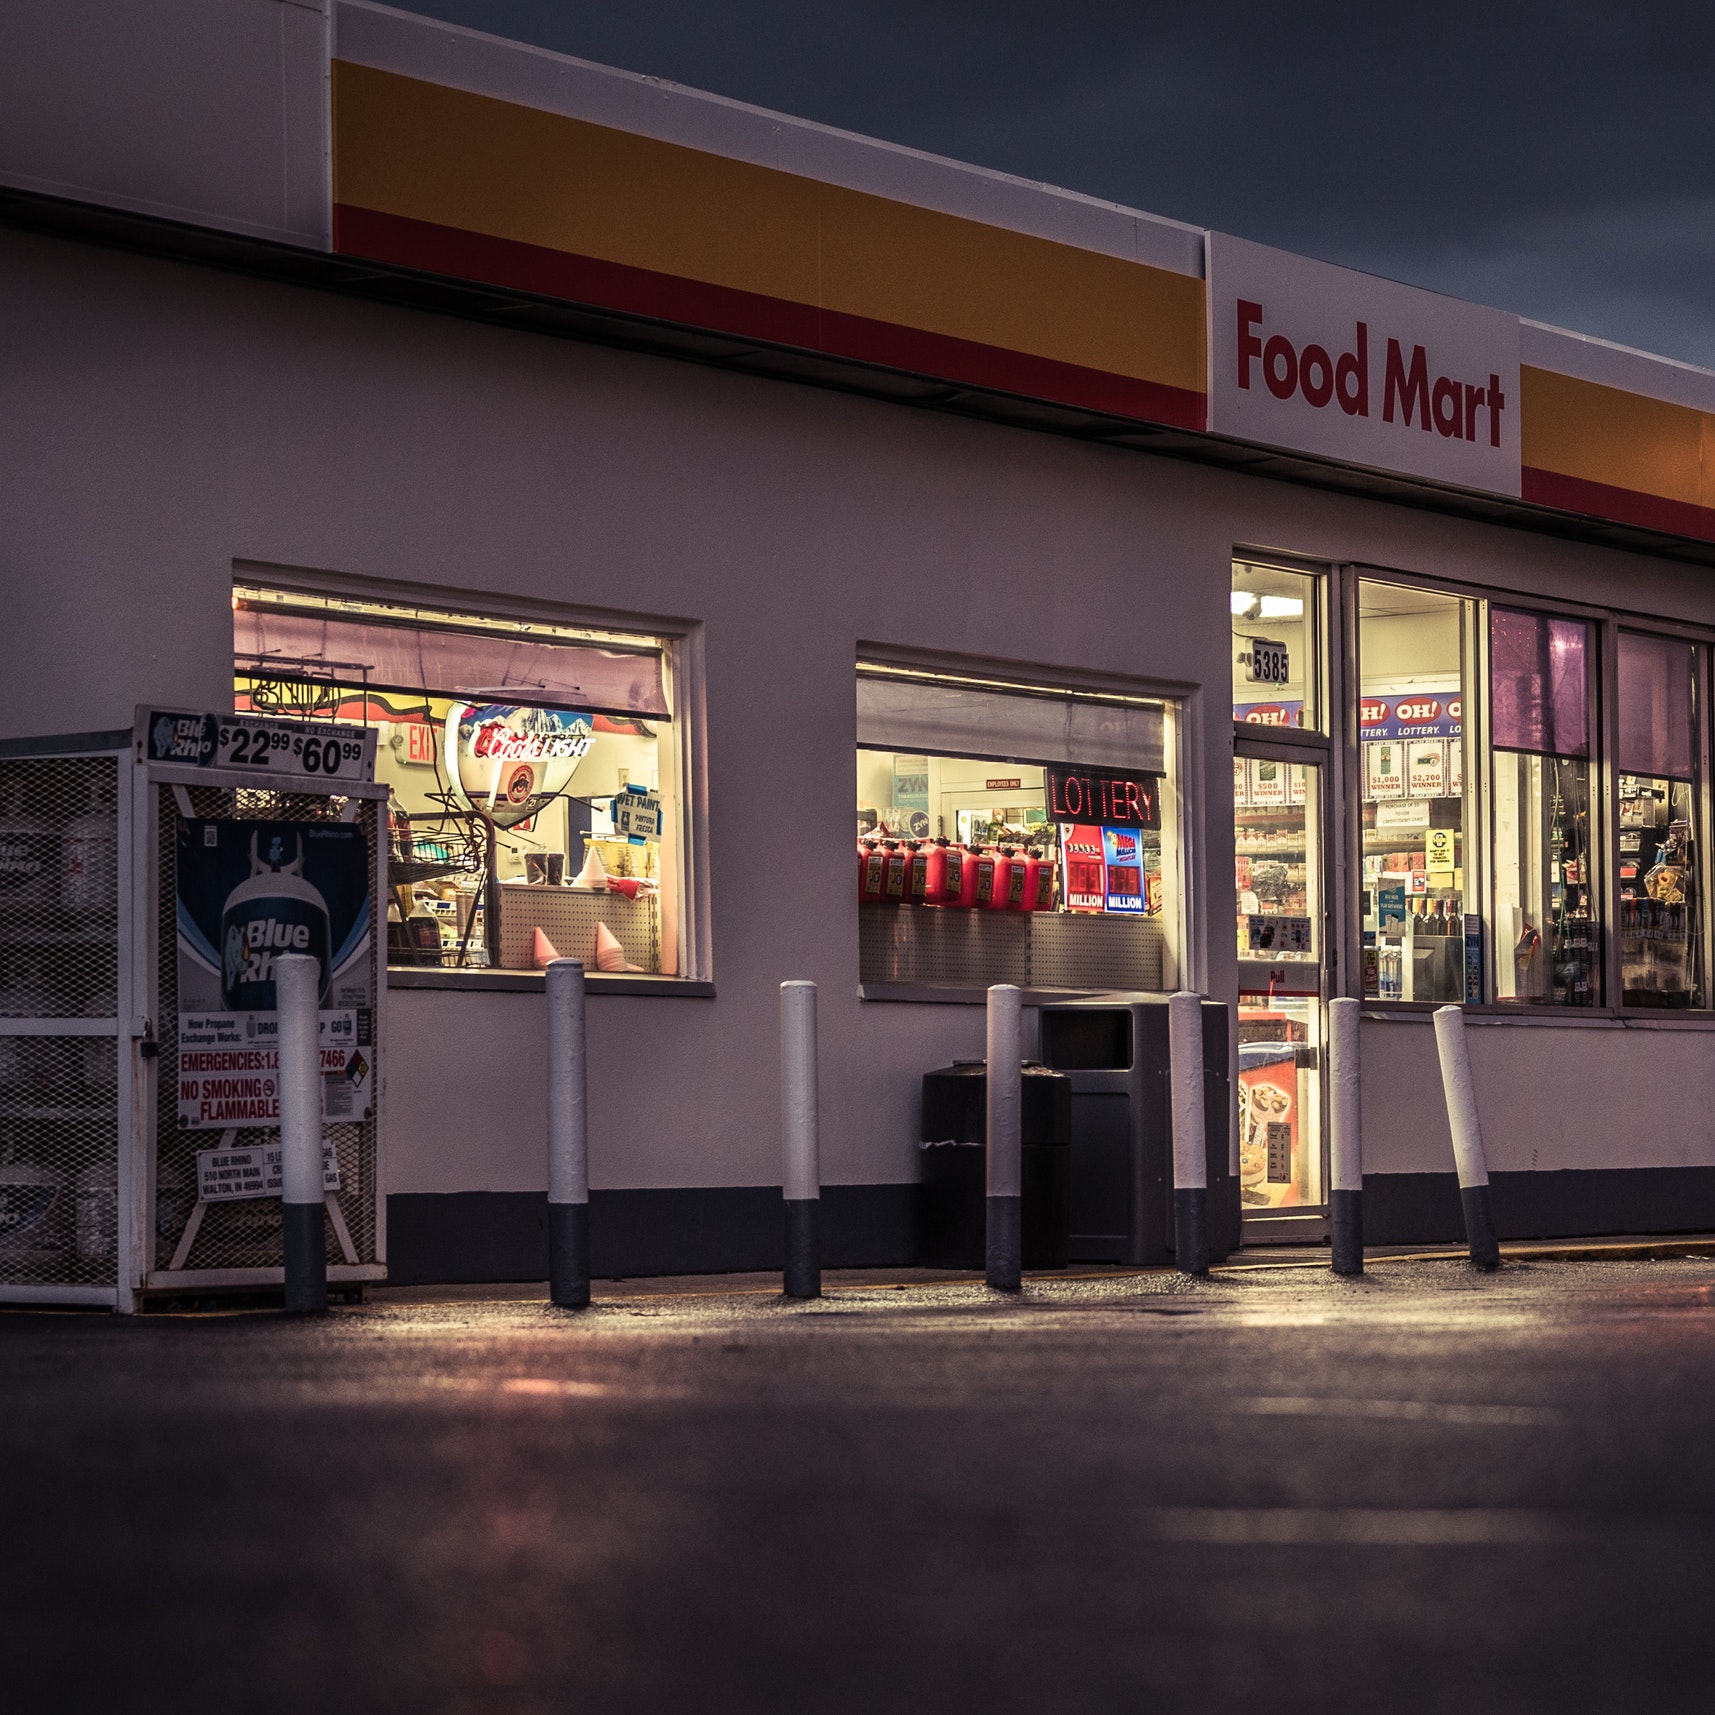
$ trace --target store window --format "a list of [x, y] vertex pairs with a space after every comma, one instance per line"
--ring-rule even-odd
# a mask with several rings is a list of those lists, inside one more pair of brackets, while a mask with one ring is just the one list
[[1361, 784], [1361, 907], [1364, 996], [1371, 998], [1441, 1003], [1481, 999], [1478, 925], [1468, 896], [1469, 830], [1474, 823], [1467, 740], [1467, 660], [1477, 604], [1456, 597], [1365, 578], [1358, 586], [1358, 761]]
[[859, 904], [861, 978], [864, 984], [979, 989], [1002, 981], [1033, 989], [1172, 989], [1178, 982], [1181, 908], [1176, 797], [1170, 761], [1171, 706], [1161, 701], [1010, 686], [875, 666], [859, 670], [855, 872]]
[[1602, 952], [1592, 824], [1593, 633], [1583, 620], [1491, 607], [1489, 616], [1494, 998], [1505, 1003], [1589, 1007], [1602, 1003]]
[[1318, 579], [1313, 575], [1240, 560], [1233, 563], [1231, 610], [1234, 720], [1247, 725], [1321, 730], [1318, 690], [1319, 664], [1316, 645], [1319, 630]]
[[1618, 639], [1617, 671], [1618, 753], [1618, 940], [1623, 1006], [1660, 1010], [1682, 1010], [1705, 1007], [1696, 811], [1698, 647], [1685, 641], [1622, 631]]
[[659, 637], [307, 595], [241, 584], [234, 592], [235, 708], [378, 727], [377, 778], [390, 788], [388, 964], [414, 968], [532, 971], [555, 955], [579, 958], [592, 971], [666, 977], [686, 973], [681, 735], [672, 712], [671, 642]]

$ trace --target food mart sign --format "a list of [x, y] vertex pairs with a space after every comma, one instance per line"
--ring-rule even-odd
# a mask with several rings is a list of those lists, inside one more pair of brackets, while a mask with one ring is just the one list
[[1474, 490], [1516, 497], [1520, 494], [1519, 328], [1513, 315], [1222, 235], [1210, 234], [1207, 255], [1210, 313], [1210, 430], [1235, 439]]

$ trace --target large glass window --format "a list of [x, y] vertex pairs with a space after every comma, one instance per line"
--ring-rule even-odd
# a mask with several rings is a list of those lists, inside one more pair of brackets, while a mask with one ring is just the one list
[[240, 586], [234, 593], [235, 708], [378, 727], [377, 778], [389, 787], [389, 965], [449, 969], [537, 970], [554, 955], [581, 958], [590, 971], [671, 977], [685, 970], [680, 752], [671, 703], [670, 648], [665, 639]]
[[1159, 992], [1177, 982], [1180, 895], [1176, 809], [1168, 738], [1171, 710], [1160, 701], [1028, 689], [878, 667], [859, 670], [855, 880], [860, 909], [860, 977], [865, 984], [975, 988], [1002, 981], [1040, 989], [1120, 988]]
[[1621, 631], [1617, 642], [1618, 941], [1623, 1006], [1678, 1011], [1705, 1006], [1699, 902], [1701, 890], [1696, 833], [1696, 698], [1700, 650], [1686, 641]]
[[1584, 621], [1493, 607], [1489, 622], [1493, 821], [1493, 969], [1497, 1001], [1584, 1007], [1602, 1004], [1600, 911], [1592, 823], [1592, 632]]
[[1360, 682], [1358, 759], [1361, 788], [1361, 899], [1363, 990], [1365, 997], [1443, 1003], [1479, 998], [1467, 969], [1467, 932], [1475, 939], [1476, 924], [1468, 921], [1469, 805], [1465, 660], [1475, 604], [1456, 597], [1366, 578], [1358, 588], [1358, 655]]
[[1318, 696], [1319, 664], [1315, 645], [1319, 633], [1318, 580], [1312, 575], [1240, 560], [1234, 562], [1230, 603], [1231, 608], [1234, 720], [1240, 724], [1322, 730]]

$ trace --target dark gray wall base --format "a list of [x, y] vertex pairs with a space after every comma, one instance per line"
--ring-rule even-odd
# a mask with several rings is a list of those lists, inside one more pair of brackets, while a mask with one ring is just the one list
[[[777, 1187], [595, 1190], [590, 1207], [591, 1274], [597, 1278], [778, 1270], [784, 1261], [784, 1206]], [[1715, 1168], [1665, 1168], [1494, 1174], [1490, 1182], [1494, 1223], [1500, 1240], [1715, 1231]], [[388, 1198], [389, 1280], [396, 1285], [548, 1279], [547, 1203], [542, 1193], [469, 1192], [453, 1194], [399, 1194]], [[826, 1268], [911, 1266], [917, 1262], [916, 1185], [827, 1186], [822, 1193], [822, 1262]], [[1364, 1238], [1369, 1245], [1463, 1244], [1466, 1236], [1457, 1179], [1448, 1173], [1366, 1175], [1363, 1204]]]
[[[1491, 1175], [1491, 1206], [1496, 1234], [1501, 1240], [1598, 1237], [1605, 1235], [1683, 1233], [1715, 1230], [1715, 1168], [1622, 1169], [1545, 1172], [1502, 1172]], [[1463, 1243], [1466, 1238], [1457, 1179], [1451, 1170], [1444, 1174], [1382, 1174], [1365, 1176], [1363, 1212], [1366, 1243], [1371, 1245]]]
[[[590, 1201], [591, 1275], [599, 1279], [632, 1276], [778, 1270], [784, 1261], [784, 1205], [777, 1187], [593, 1190]], [[452, 1194], [399, 1194], [388, 1197], [389, 1282], [400, 1285], [546, 1280], [548, 1264], [546, 1196], [532, 1193], [468, 1192]], [[915, 1185], [825, 1186], [822, 1196], [822, 1265], [829, 1268], [908, 1266], [915, 1256]]]

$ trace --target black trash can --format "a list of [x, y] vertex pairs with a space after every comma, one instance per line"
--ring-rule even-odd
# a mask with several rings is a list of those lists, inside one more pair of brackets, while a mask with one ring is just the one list
[[[982, 1271], [986, 1264], [986, 1062], [965, 1060], [923, 1075], [918, 1257], [923, 1266]], [[1023, 1268], [1033, 1271], [1063, 1268], [1068, 1263], [1071, 1085], [1067, 1076], [1032, 1061], [1022, 1067], [1021, 1137], [1022, 1159], [1021, 1209]]]

